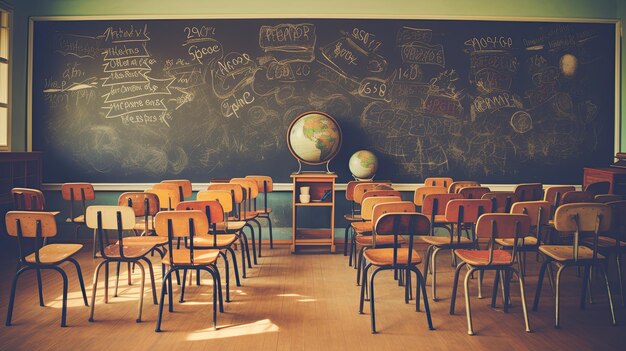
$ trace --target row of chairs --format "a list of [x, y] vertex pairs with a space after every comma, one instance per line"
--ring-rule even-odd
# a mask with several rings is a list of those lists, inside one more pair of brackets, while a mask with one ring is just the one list
[[[76, 224], [76, 234], [82, 225], [94, 231], [94, 255], [103, 258], [95, 269], [89, 321], [93, 321], [98, 279], [101, 268], [105, 267], [105, 283], [104, 302], [108, 303], [109, 263], [117, 263], [115, 293], [117, 297], [120, 266], [128, 263], [129, 284], [131, 284], [131, 270], [138, 266], [141, 272], [141, 283], [137, 322], [141, 321], [145, 275], [145, 267], [149, 270], [154, 303], [157, 304], [153, 267], [148, 255], [157, 252], [161, 257], [163, 282], [156, 330], [160, 331], [164, 301], [164, 296], [168, 294], [169, 311], [173, 311], [172, 290], [172, 273], [180, 280], [179, 271], [184, 270], [180, 301], [183, 302], [187, 272], [196, 271], [197, 284], [200, 285], [200, 271], [208, 271], [213, 280], [213, 324], [215, 328], [216, 307], [223, 313], [223, 303], [220, 274], [216, 264], [221, 257], [225, 265], [226, 281], [226, 302], [230, 301], [229, 290], [229, 261], [227, 254], [231, 256], [237, 287], [240, 283], [236, 257], [233, 248], [237, 241], [241, 246], [243, 278], [246, 270], [245, 258], [247, 253], [248, 269], [252, 266], [244, 226], [251, 230], [254, 246], [254, 231], [249, 222], [254, 222], [261, 227], [256, 218], [265, 218], [271, 223], [269, 216], [271, 209], [267, 207], [267, 193], [272, 191], [273, 186], [271, 178], [262, 176], [251, 176], [246, 178], [235, 178], [226, 183], [210, 184], [207, 190], [198, 192], [195, 200], [188, 200], [192, 195], [191, 183], [183, 180], [164, 181], [143, 192], [129, 192], [121, 194], [116, 205], [97, 205], [87, 206], [86, 202], [95, 199], [92, 186], [87, 183], [73, 183], [62, 186], [62, 193], [67, 193], [72, 202], [69, 222]], [[39, 190], [18, 188], [13, 190], [13, 197], [17, 211], [11, 211], [6, 215], [7, 232], [18, 239], [20, 253], [19, 268], [13, 280], [6, 325], [11, 324], [17, 280], [23, 272], [34, 269], [37, 273], [40, 305], [44, 305], [41, 277], [41, 269], [52, 269], [60, 272], [63, 278], [63, 302], [61, 326], [66, 326], [67, 276], [59, 266], [65, 262], [72, 262], [76, 267], [85, 305], [88, 306], [80, 265], [73, 257], [83, 246], [79, 244], [46, 244], [44, 240], [57, 235], [56, 212], [45, 212], [45, 199]], [[25, 238], [35, 238], [35, 250], [31, 255], [25, 249]], [[265, 194], [264, 207], [257, 210], [256, 200], [260, 187]], [[116, 231], [115, 242], [111, 243], [107, 231]], [[81, 210], [75, 212], [75, 202], [81, 203]], [[126, 236], [122, 234], [127, 231], [134, 231], [136, 235]], [[261, 252], [261, 238], [259, 230], [259, 256]], [[270, 223], [270, 248], [272, 243]], [[256, 251], [254, 259], [256, 265]]]
[[[528, 230], [523, 228], [520, 242], [513, 238], [496, 238], [488, 243], [490, 248], [499, 247], [496, 253], [507, 259], [512, 253], [510, 264], [517, 263], [518, 270], [507, 270], [517, 274], [519, 279], [523, 279], [522, 252], [536, 251], [545, 257], [541, 272], [534, 308], [538, 305], [542, 280], [546, 269], [553, 263], [558, 268], [556, 281], [558, 291], [561, 270], [572, 264], [584, 266], [589, 269], [612, 254], [617, 255], [619, 272], [619, 257], [624, 251], [625, 242], [610, 237], [600, 236], [599, 244], [593, 240], [594, 236], [580, 239], [593, 250], [580, 246], [577, 238], [571, 246], [576, 251], [569, 256], [563, 253], [570, 248], [543, 245], [541, 235], [544, 228], [554, 227], [558, 231], [570, 232], [575, 230], [564, 225], [566, 220], [548, 222], [555, 204], [547, 201], [518, 201], [519, 196], [530, 200], [543, 196], [543, 189], [536, 190], [538, 185], [533, 184], [525, 189], [523, 196], [508, 194], [508, 206], [499, 206], [487, 188], [482, 188], [474, 183], [457, 189], [455, 194], [441, 189], [436, 193], [423, 196], [416, 190], [414, 205], [430, 220], [429, 233], [419, 238], [428, 244], [423, 279], [425, 284], [429, 270], [433, 276], [432, 288], [433, 298], [436, 302], [436, 252], [445, 249], [454, 250], [454, 257], [462, 259], [462, 263], [457, 266], [453, 299], [456, 292], [456, 284], [461, 267], [467, 265], [482, 266], [472, 259], [480, 239], [478, 220], [483, 215], [498, 211], [511, 216], [523, 216], [528, 223]], [[361, 203], [360, 217], [354, 212], [346, 216], [351, 220], [351, 228], [354, 232], [352, 251], [357, 245], [361, 246], [357, 267], [357, 282], [362, 281], [362, 296], [367, 293], [366, 282], [366, 268], [360, 273], [361, 261], [367, 261], [367, 251], [374, 247], [393, 247], [406, 242], [401, 239], [380, 237], [376, 238], [376, 222], [387, 203], [393, 203], [401, 200], [400, 193], [391, 191], [389, 182], [370, 182], [352, 185], [355, 203]], [[595, 234], [613, 227], [613, 234], [623, 235], [626, 231], [616, 218], [626, 215], [626, 201], [612, 201], [599, 213], [592, 201], [603, 202], [620, 199], [614, 196], [600, 195], [596, 199], [590, 191], [573, 193], [562, 197], [555, 191], [563, 206], [571, 202], [573, 206], [581, 206], [583, 213], [595, 213], [593, 219], [602, 218], [607, 226], [600, 228]], [[448, 229], [449, 237], [434, 237], [434, 226], [441, 226]], [[512, 275], [504, 274], [502, 269], [497, 269], [496, 279], [502, 280], [507, 287]], [[616, 213], [613, 221], [607, 219], [606, 208]], [[472, 333], [471, 319], [468, 308], [468, 331]], [[558, 293], [557, 298], [557, 312], [555, 326], [559, 326], [558, 311]], [[581, 205], [567, 197], [585, 200]], [[481, 281], [485, 269], [475, 268], [479, 273]], [[375, 319], [372, 315], [372, 330], [375, 331]], [[462, 230], [470, 233], [464, 238], [461, 234]], [[580, 231], [589, 231], [589, 227], [582, 226]], [[623, 300], [622, 282], [620, 277], [620, 289]], [[497, 280], [494, 283], [494, 295], [498, 284]], [[479, 297], [482, 297], [481, 286], [479, 282]], [[614, 322], [613, 306], [611, 300], [611, 310]], [[454, 311], [454, 299], [450, 311]], [[607, 290], [610, 294], [607, 279]], [[508, 300], [508, 291], [505, 295]]]

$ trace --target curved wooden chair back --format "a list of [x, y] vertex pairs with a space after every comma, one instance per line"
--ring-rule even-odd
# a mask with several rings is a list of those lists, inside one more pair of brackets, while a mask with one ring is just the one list
[[611, 209], [613, 221], [612, 223], [611, 236], [617, 239], [622, 241], [626, 241], [626, 200], [617, 201], [606, 203]]
[[594, 196], [594, 202], [601, 203], [605, 203], [619, 201], [624, 200], [624, 196], [623, 195], [613, 194], [599, 194]]
[[[135, 226], [135, 213], [132, 207], [125, 206], [103, 205], [96, 205], [87, 207], [86, 214], [86, 226], [91, 229], [95, 229], [101, 256], [106, 259], [110, 257], [118, 257], [125, 258], [124, 252], [125, 248], [123, 241], [123, 230], [133, 230]], [[118, 251], [112, 253], [110, 248], [105, 249], [107, 246], [105, 242], [105, 230], [116, 230], [119, 244], [112, 247]]]
[[198, 192], [196, 196], [196, 200], [201, 201], [215, 201], [219, 202], [221, 206], [224, 213], [229, 213], [233, 211], [233, 205], [232, 196], [230, 191], [224, 190], [207, 190]]
[[363, 195], [362, 200], [363, 201], [368, 198], [373, 197], [390, 196], [401, 197], [401, 192], [393, 190], [376, 190], [377, 188], [374, 190], [369, 191]]
[[478, 182], [474, 181], [455, 181], [450, 184], [448, 188], [448, 192], [451, 193], [458, 193], [459, 189], [466, 187], [479, 187], [482, 185]]
[[11, 188], [11, 195], [13, 202], [13, 209], [23, 211], [44, 211], [45, 207], [45, 199], [43, 194], [41, 190], [29, 188]]
[[494, 243], [496, 238], [500, 238], [504, 239], [509, 238], [514, 238], [513, 250], [509, 264], [513, 264], [517, 253], [518, 242], [529, 234], [531, 225], [529, 216], [525, 214], [493, 213], [481, 215], [477, 221], [475, 230], [476, 238], [489, 238], [489, 259], [487, 266], [491, 265], [493, 261], [493, 257]]
[[152, 189], [162, 189], [169, 190], [174, 194], [175, 194], [178, 201], [179, 202], [183, 201], [184, 197], [178, 184], [174, 183], [166, 183], [162, 182], [160, 183], [156, 183], [151, 186]]
[[543, 189], [543, 185], [540, 183], [524, 183], [516, 186], [514, 191], [519, 201], [536, 201], [544, 199]]
[[61, 187], [62, 198], [65, 200], [76, 201], [90, 201], [95, 199], [95, 192], [92, 183], [64, 183]]
[[249, 179], [255, 181], [259, 190], [259, 192], [268, 193], [273, 192], [273, 181], [271, 177], [270, 176], [256, 175], [249, 175], [245, 177], [245, 179]]
[[173, 210], [179, 202], [179, 194], [178, 189], [174, 189], [170, 187], [169, 189], [165, 188], [155, 188], [147, 189], [143, 192], [155, 194], [159, 200], [159, 205], [161, 210]]
[[429, 215], [445, 215], [446, 207], [449, 201], [457, 199], [464, 199], [460, 194], [450, 193], [444, 194], [429, 194], [425, 196], [423, 201], [422, 208], [422, 213]]
[[549, 202], [555, 208], [559, 206], [563, 195], [568, 192], [576, 190], [574, 186], [550, 186], [545, 189], [544, 196], [544, 200]]
[[[188, 210], [198, 210], [203, 212], [207, 217], [208, 225], [211, 226], [215, 224], [224, 222], [224, 211], [221, 205], [218, 201], [210, 201], [197, 200], [195, 201], [185, 201], [178, 204], [175, 211]], [[195, 233], [198, 234], [207, 234], [205, 233]]]
[[561, 205], [565, 204], [580, 203], [589, 203], [594, 202], [594, 194], [584, 191], [571, 191], [564, 194], [561, 199]]
[[372, 212], [372, 221], [374, 225], [381, 216], [387, 213], [394, 212], [415, 212], [415, 205], [410, 201], [399, 201], [395, 202], [391, 202], [379, 203], [374, 206]]
[[57, 227], [54, 213], [49, 212], [35, 211], [9, 211], [5, 216], [5, 222], [7, 234], [14, 237], [26, 237], [31, 238], [38, 237], [53, 237], [57, 235]]
[[[233, 197], [234, 204], [239, 204], [243, 202], [244, 198], [243, 192], [243, 188], [240, 184], [230, 183], [212, 183], [208, 185], [207, 190], [225, 190], [231, 193], [232, 199]], [[226, 211], [229, 212], [231, 211]]]
[[160, 205], [158, 195], [153, 193], [141, 192], [126, 192], [121, 194], [118, 198], [118, 206], [125, 206], [130, 207], [134, 210], [135, 217], [150, 216], [154, 216], [160, 209]]
[[481, 199], [483, 195], [491, 191], [488, 187], [475, 187], [469, 186], [471, 187], [464, 187], [460, 189], [459, 189], [458, 193], [462, 195], [464, 198], [469, 199]]
[[363, 220], [372, 220], [374, 206], [378, 204], [393, 202], [397, 202], [401, 201], [401, 198], [397, 196], [382, 196], [378, 197], [370, 197], [364, 200], [363, 199], [361, 213]]
[[573, 233], [574, 238], [573, 243], [573, 253], [574, 261], [578, 261], [579, 243], [581, 232], [592, 233], [594, 240], [592, 248], [593, 252], [592, 261], [597, 260], [598, 244], [598, 234], [610, 230], [612, 223], [612, 213], [611, 208], [608, 204], [588, 203], [572, 203], [568, 204], [564, 204], [558, 207], [555, 213], [554, 222], [555, 229], [561, 232], [568, 233]]
[[465, 223], [475, 223], [481, 215], [492, 212], [492, 201], [485, 199], [455, 199], [449, 201], [446, 206], [445, 215], [446, 222]]
[[259, 192], [259, 189], [256, 181], [250, 179], [242, 178], [232, 178], [230, 181], [231, 184], [237, 184], [241, 185], [245, 192], [244, 198], [248, 199], [254, 199], [258, 196]]
[[360, 181], [349, 181], [347, 184], [345, 194], [346, 200], [349, 201], [353, 202], [354, 200], [354, 195], [355, 187], [359, 184], [367, 183], [371, 183], [373, 181], [369, 180], [362, 180]]
[[193, 192], [192, 185], [191, 181], [184, 179], [177, 179], [173, 180], [164, 180], [160, 183], [175, 184], [178, 186], [179, 190], [180, 200], [182, 201], [186, 198], [188, 198], [192, 196]]
[[498, 191], [494, 192], [489, 192], [484, 194], [481, 198], [491, 200], [493, 205], [493, 212], [502, 213], [509, 213], [511, 208], [512, 204], [518, 201], [517, 197], [513, 191]]
[[408, 253], [406, 262], [399, 262], [402, 264], [411, 265], [412, 261], [414, 236], [419, 235], [428, 235], [430, 231], [430, 220], [424, 215], [420, 213], [406, 211], [400, 211], [396, 212], [388, 212], [384, 214], [376, 221], [373, 233], [374, 237], [373, 243], [375, 248], [375, 235], [394, 235], [394, 260], [393, 262], [394, 266], [399, 263], [397, 260], [398, 236], [403, 235], [409, 236], [408, 245]]
[[363, 181], [359, 184], [355, 185], [354, 194], [354, 202], [360, 204], [362, 203], [363, 195], [367, 192], [373, 190], [380, 185], [386, 185], [391, 186], [391, 182], [363, 182]]
[[[209, 232], [209, 226], [207, 216], [203, 211], [195, 210], [182, 210], [180, 211], [175, 211], [159, 212], [155, 218], [155, 230], [158, 236], [163, 236], [168, 237], [168, 253], [171, 267], [177, 264], [194, 264], [194, 245], [193, 238], [197, 235], [201, 236]], [[189, 238], [189, 259], [179, 256], [173, 256], [174, 247], [173, 243], [174, 239], [181, 237]], [[183, 260], [180, 263], [175, 260], [177, 257]]]
[[441, 186], [422, 186], [424, 187], [419, 187], [415, 190], [413, 202], [415, 205], [420, 207], [423, 206], [425, 196], [432, 194], [447, 194], [447, 187]]
[[601, 181], [597, 182], [594, 182], [587, 185], [583, 190], [591, 193], [595, 195], [604, 194], [609, 194], [610, 189], [612, 184], [608, 181]]
[[447, 188], [453, 183], [453, 179], [449, 177], [429, 177], [424, 180], [424, 186], [441, 187]]
[[517, 202], [513, 204], [510, 213], [515, 214], [524, 214], [528, 215], [530, 222], [531, 226], [539, 228], [548, 224], [549, 220], [550, 208], [550, 203], [546, 201], [525, 201], [523, 202]]

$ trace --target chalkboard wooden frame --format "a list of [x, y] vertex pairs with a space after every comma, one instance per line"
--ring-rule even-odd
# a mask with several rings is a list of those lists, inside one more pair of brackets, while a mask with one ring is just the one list
[[365, 20], [371, 19], [392, 20], [449, 20], [472, 21], [515, 22], [543, 22], [566, 23], [597, 23], [610, 24], [614, 26], [615, 40], [615, 45], [614, 90], [614, 151], [621, 149], [620, 133], [621, 129], [620, 107], [621, 95], [620, 77], [621, 73], [621, 21], [617, 19], [556, 18], [498, 17], [470, 16], [366, 16], [361, 15], [353, 16], [311, 15], [304, 16], [298, 15], [260, 16], [256, 15], [218, 16], [207, 15], [143, 16], [129, 15], [131, 16], [59, 16], [33, 17], [29, 19], [28, 55], [27, 126], [27, 150], [32, 151], [33, 114], [33, 57], [34, 27], [36, 22], [41, 21], [90, 21], [113, 20], [163, 20], [192, 19], [196, 20], [215, 19], [266, 19], [270, 20], [283, 19], [336, 19]]

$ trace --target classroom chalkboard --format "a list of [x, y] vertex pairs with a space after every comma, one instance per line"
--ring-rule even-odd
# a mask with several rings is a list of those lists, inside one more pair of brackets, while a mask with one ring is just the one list
[[610, 165], [614, 153], [616, 106], [616, 21], [597, 22], [400, 19], [312, 19], [304, 18], [262, 19], [101, 19], [64, 17], [31, 19], [30, 83], [33, 150], [44, 152], [44, 182], [53, 183], [69, 181], [112, 182], [154, 182], [170, 178], [185, 178], [199, 182], [251, 174], [266, 174], [281, 182], [289, 182], [289, 175], [298, 165], [287, 149], [285, 133], [292, 120], [305, 111], [323, 111], [336, 118], [343, 131], [342, 149], [330, 165], [342, 182], [349, 181], [348, 158], [358, 149], [369, 149], [379, 156], [378, 178], [415, 184], [430, 176], [448, 176], [490, 183], [542, 182], [547, 183], [582, 183], [582, 167]]

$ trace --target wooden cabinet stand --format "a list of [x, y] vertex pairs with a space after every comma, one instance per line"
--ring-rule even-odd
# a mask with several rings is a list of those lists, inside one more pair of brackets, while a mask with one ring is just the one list
[[[295, 253], [298, 246], [329, 246], [331, 253], [335, 253], [334, 232], [334, 226], [335, 194], [334, 189], [336, 174], [316, 173], [301, 173], [299, 174], [292, 174], [293, 184], [292, 207], [293, 205], [292, 218], [292, 239], [291, 252]], [[328, 209], [330, 218], [330, 223], [329, 227], [318, 228], [301, 228], [298, 223], [298, 213], [303, 213], [314, 208], [323, 208]], [[310, 187], [310, 203], [301, 203], [299, 197], [302, 187]], [[331, 192], [323, 202], [322, 198], [327, 191]]]
[[607, 167], [605, 168], [584, 168], [584, 175], [583, 188], [592, 183], [602, 181], [608, 181], [611, 183], [609, 193], [615, 194], [626, 195], [626, 169], [613, 167]]

